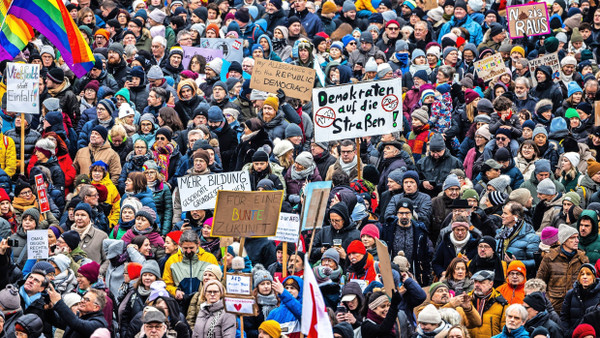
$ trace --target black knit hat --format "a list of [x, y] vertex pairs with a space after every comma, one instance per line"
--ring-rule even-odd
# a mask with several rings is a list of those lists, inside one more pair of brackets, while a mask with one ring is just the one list
[[527, 304], [536, 311], [541, 312], [543, 312], [546, 308], [546, 300], [544, 296], [541, 292], [533, 292], [525, 297], [522, 302]]

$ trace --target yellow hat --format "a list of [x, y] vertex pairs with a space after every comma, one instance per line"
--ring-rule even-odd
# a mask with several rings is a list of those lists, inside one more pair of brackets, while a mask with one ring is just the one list
[[277, 321], [273, 320], [268, 320], [264, 322], [259, 326], [259, 330], [262, 330], [270, 336], [270, 337], [275, 338], [280, 338], [281, 336], [281, 330], [280, 325]]
[[525, 52], [524, 48], [518, 45], [515, 45], [511, 50], [511, 55], [513, 52], [517, 52], [521, 54], [523, 58], [524, 56], [525, 58]]
[[279, 109], [279, 101], [277, 97], [273, 96], [269, 96], [264, 102], [265, 105], [269, 105], [270, 106], [276, 111], [280, 110]]

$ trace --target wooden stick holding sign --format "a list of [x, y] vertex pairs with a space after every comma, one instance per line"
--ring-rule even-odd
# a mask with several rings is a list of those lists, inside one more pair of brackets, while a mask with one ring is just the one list
[[[393, 291], [396, 287], [393, 276], [390, 258], [388, 249], [386, 245], [378, 239], [375, 239], [376, 243], [377, 252], [379, 260], [379, 269], [381, 277], [383, 281], [385, 294], [386, 293], [391, 299]], [[397, 327], [400, 331], [400, 323], [398, 319], [396, 319]]]
[[359, 180], [362, 179], [362, 169], [360, 157], [360, 143], [361, 139], [360, 138], [356, 138], [356, 147], [357, 165], [357, 176]]
[[288, 244], [287, 242], [283, 242], [282, 245], [282, 275], [284, 279], [287, 277], [287, 264], [288, 256], [287, 252], [288, 248]]
[[595, 122], [595, 126], [600, 126], [600, 101], [596, 101], [594, 105]]
[[21, 136], [20, 143], [20, 174], [23, 175], [25, 174], [25, 130], [24, 126], [25, 118], [25, 114], [21, 113], [20, 117], [21, 123], [21, 132], [20, 138]]

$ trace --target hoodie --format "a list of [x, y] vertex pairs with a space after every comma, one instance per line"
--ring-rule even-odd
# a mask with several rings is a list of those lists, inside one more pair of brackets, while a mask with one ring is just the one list
[[584, 237], [580, 235], [579, 248], [585, 252], [591, 264], [595, 265], [597, 260], [600, 258], [600, 238], [598, 232], [598, 228], [597, 213], [592, 210], [584, 210], [581, 214], [577, 224], [578, 230], [582, 219], [590, 220], [592, 224], [591, 233]]

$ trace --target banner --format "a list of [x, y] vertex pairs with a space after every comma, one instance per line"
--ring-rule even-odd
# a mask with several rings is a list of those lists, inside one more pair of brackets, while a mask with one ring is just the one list
[[506, 9], [507, 20], [510, 39], [513, 39], [550, 34], [549, 20], [548, 11], [546, 3], [539, 2], [537, 3], [530, 3], [521, 5], [509, 6]]
[[217, 194], [218, 190], [249, 191], [251, 190], [249, 175], [247, 171], [220, 173], [206, 175], [184, 176], [178, 178], [178, 184], [182, 211], [186, 211], [206, 209], [212, 209], [215, 207]]
[[300, 99], [308, 102], [311, 98], [315, 80], [315, 69], [291, 65], [286, 63], [263, 59], [255, 59], [255, 64], [250, 84], [250, 88], [272, 93], [276, 93], [278, 89], [284, 89], [286, 96]]
[[544, 65], [549, 66], [552, 71], [552, 79], [555, 80], [559, 79], [560, 75], [560, 63], [558, 55], [558, 51], [553, 53], [549, 54], [542, 55], [544, 56], [529, 61], [529, 68], [531, 76], [532, 82], [532, 86], [537, 86], [537, 80], [535, 75], [535, 71], [539, 66]]
[[212, 49], [221, 51], [224, 59], [230, 62], [236, 61], [241, 64], [243, 60], [243, 39], [233, 39], [229, 38], [225, 39], [221, 38], [202, 38], [200, 41], [200, 47], [206, 49]]
[[325, 88], [314, 88], [313, 93], [313, 110], [316, 111], [314, 118], [315, 138], [317, 142], [325, 142], [344, 139], [387, 134], [396, 131], [402, 131], [402, 87], [401, 78], [387, 80], [338, 86], [333, 86]]
[[223, 58], [223, 53], [221, 50], [215, 49], [200, 48], [194, 47], [183, 46], [182, 48], [184, 52], [184, 56], [182, 60], [183, 69], [187, 69], [192, 57], [196, 55], [201, 55], [205, 58], [207, 63], [211, 61], [216, 58]]
[[300, 224], [300, 215], [291, 213], [285, 213], [281, 212], [280, 215], [279, 222], [275, 236], [268, 238], [271, 240], [276, 241], [280, 241], [292, 243], [297, 243], [299, 238]]
[[40, 174], [35, 176], [36, 188], [37, 191], [40, 208], [40, 212], [42, 213], [46, 212], [51, 210], [50, 209], [49, 202], [46, 189], [44, 182], [43, 176], [44, 175]]
[[500, 53], [493, 54], [495, 55], [487, 57], [482, 60], [474, 62], [474, 66], [478, 76], [480, 78], [485, 82], [490, 81], [497, 77], [498, 77], [507, 72], [505, 64]]
[[48, 230], [28, 230], [27, 233], [27, 254], [28, 259], [47, 259], [49, 253]]
[[22, 113], [39, 114], [39, 84], [40, 70], [38, 64], [12, 63], [7, 63], [6, 70], [6, 81], [7, 111], [12, 112]]
[[217, 196], [217, 200], [213, 220], [213, 224], [211, 237], [233, 236], [240, 237], [265, 237], [274, 236], [276, 232], [282, 201], [283, 203], [283, 191], [231, 191], [219, 190]]

